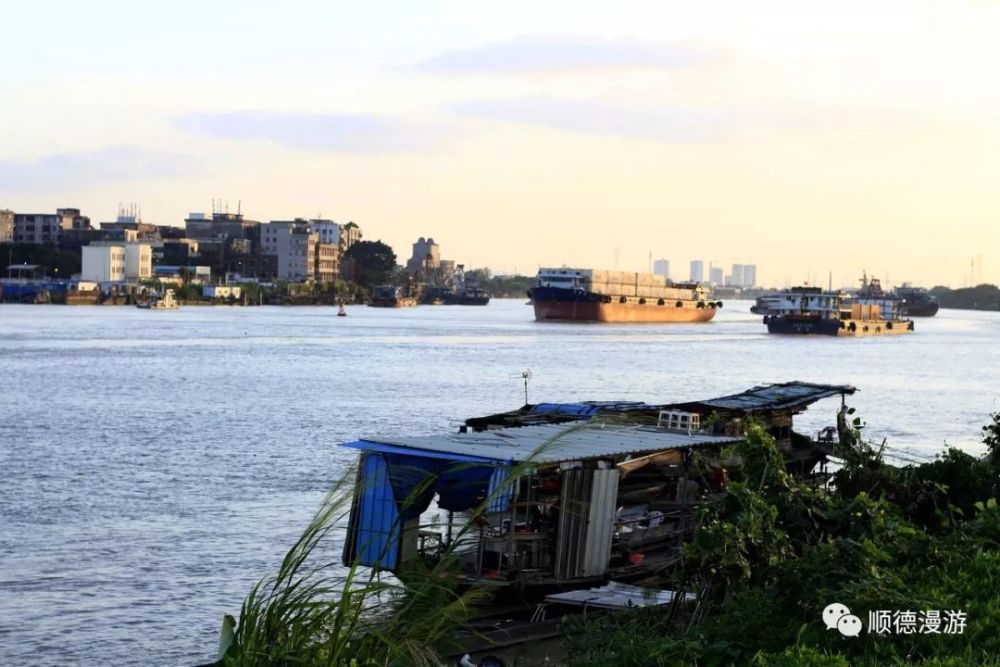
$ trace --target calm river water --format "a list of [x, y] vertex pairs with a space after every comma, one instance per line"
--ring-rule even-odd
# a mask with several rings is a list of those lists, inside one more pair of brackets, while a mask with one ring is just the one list
[[[353, 306], [348, 318], [336, 318], [334, 308], [186, 308], [168, 313], [125, 308], [0, 305], [0, 664], [191, 665], [213, 659], [222, 615], [236, 612], [252, 582], [273, 571], [331, 484], [355, 456], [335, 444], [365, 434], [427, 433], [454, 429], [463, 418], [519, 407], [524, 387], [510, 375], [531, 368], [530, 401], [602, 399], [670, 401], [730, 394], [761, 383], [793, 380], [854, 384], [860, 390], [851, 400], [875, 437], [919, 456], [931, 456], [946, 443], [975, 449], [981, 426], [998, 406], [1000, 314], [942, 310], [936, 318], [918, 321], [915, 335], [859, 340], [769, 336], [746, 302], [730, 302], [709, 325], [612, 325], [535, 323], [523, 300], [498, 300], [486, 307], [423, 307], [396, 311]], [[816, 404], [800, 424], [813, 429], [833, 422], [835, 399]]]

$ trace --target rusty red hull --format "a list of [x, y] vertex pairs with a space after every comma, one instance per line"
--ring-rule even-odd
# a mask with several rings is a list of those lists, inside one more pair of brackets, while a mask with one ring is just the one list
[[689, 301], [671, 302], [660, 305], [655, 301], [640, 304], [637, 299], [629, 299], [626, 303], [614, 302], [561, 301], [535, 300], [533, 303], [536, 320], [556, 320], [589, 321], [616, 323], [688, 323], [707, 322], [714, 318], [717, 309], [708, 303]]

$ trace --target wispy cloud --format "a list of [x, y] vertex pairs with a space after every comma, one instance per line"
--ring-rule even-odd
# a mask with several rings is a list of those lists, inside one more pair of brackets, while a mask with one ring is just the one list
[[523, 36], [473, 49], [448, 52], [418, 63], [413, 67], [427, 72], [462, 74], [485, 73], [524, 73], [612, 68], [677, 68], [705, 60], [705, 54], [695, 49], [684, 46], [628, 39], [612, 39], [590, 36], [556, 35], [543, 36]]
[[51, 190], [134, 180], [146, 180], [188, 173], [197, 168], [197, 162], [190, 156], [134, 146], [114, 146], [95, 150], [71, 153], [52, 154], [31, 160], [0, 160], [0, 191]]
[[719, 112], [657, 106], [653, 103], [620, 102], [597, 99], [574, 100], [546, 97], [530, 97], [514, 99], [470, 101], [456, 105], [455, 109], [459, 114], [486, 120], [522, 123], [584, 133], [632, 137], [665, 141], [698, 141], [712, 139], [722, 134], [733, 121], [729, 115]]
[[191, 113], [174, 118], [175, 125], [189, 132], [221, 139], [269, 141], [297, 149], [365, 153], [374, 153], [419, 150], [427, 147], [442, 137], [441, 128], [415, 122], [396, 116], [331, 113], [300, 113], [253, 111], [234, 111], [222, 113]]

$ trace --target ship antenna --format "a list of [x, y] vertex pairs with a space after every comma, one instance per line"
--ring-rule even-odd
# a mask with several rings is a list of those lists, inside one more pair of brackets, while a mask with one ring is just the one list
[[532, 372], [529, 368], [519, 373], [508, 376], [512, 379], [522, 379], [524, 384], [525, 404], [526, 406], [528, 403], [528, 384], [532, 376]]

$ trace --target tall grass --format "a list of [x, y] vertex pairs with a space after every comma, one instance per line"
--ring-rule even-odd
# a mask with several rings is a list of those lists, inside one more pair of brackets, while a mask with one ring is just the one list
[[328, 493], [316, 515], [283, 560], [276, 574], [255, 583], [241, 607], [237, 626], [230, 616], [224, 621], [219, 664], [228, 667], [259, 667], [285, 665], [412, 665], [419, 667], [441, 664], [439, 650], [449, 648], [454, 630], [466, 619], [483, 593], [474, 589], [458, 594], [453, 579], [445, 576], [454, 554], [448, 554], [426, 572], [414, 572], [405, 582], [358, 565], [342, 566], [337, 553], [331, 560], [332, 534], [344, 525], [353, 494], [353, 475], [347, 475]]
[[[294, 665], [354, 666], [373, 665], [409, 665], [423, 667], [442, 664], [441, 654], [456, 651], [455, 632], [491, 597], [490, 589], [472, 586], [459, 591], [456, 573], [461, 571], [461, 555], [454, 550], [481, 529], [469, 520], [457, 526], [452, 543], [431, 566], [409, 568], [402, 579], [354, 563], [345, 568], [341, 563], [334, 535], [345, 527], [356, 490], [356, 471], [350, 470], [333, 486], [304, 532], [284, 558], [276, 574], [256, 582], [241, 606], [238, 623], [230, 615], [224, 619], [218, 664], [227, 667], [264, 667]], [[569, 427], [546, 441], [523, 463], [512, 466], [508, 478], [512, 484], [535, 469], [532, 460], [563, 436], [580, 429], [603, 428], [606, 422], [595, 422]], [[499, 489], [469, 514], [481, 514], [503, 489]], [[428, 477], [403, 505], [417, 497], [433, 479]]]

